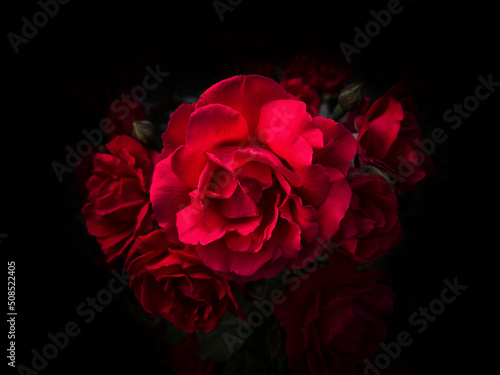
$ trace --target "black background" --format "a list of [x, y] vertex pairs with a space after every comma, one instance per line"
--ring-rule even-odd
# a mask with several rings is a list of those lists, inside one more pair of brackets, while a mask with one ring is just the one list
[[[201, 91], [229, 73], [236, 74], [235, 62], [244, 57], [282, 62], [307, 47], [338, 53], [341, 40], [352, 44], [355, 26], [363, 27], [371, 18], [370, 11], [386, 8], [387, 2], [336, 2], [244, 1], [220, 21], [211, 2], [104, 2], [75, 0], [60, 7], [58, 14], [15, 54], [6, 36], [3, 40], [3, 89], [1, 135], [2, 168], [0, 233], [9, 234], [0, 244], [0, 252], [17, 264], [17, 364], [30, 364], [32, 348], [40, 350], [48, 341], [47, 333], [61, 331], [68, 321], [77, 321], [83, 330], [41, 373], [148, 374], [167, 374], [165, 347], [128, 289], [119, 295], [87, 326], [76, 313], [76, 307], [105, 286], [110, 277], [95, 241], [86, 234], [70, 177], [59, 183], [50, 164], [55, 160], [63, 161], [66, 145], [74, 145], [83, 138], [80, 130], [96, 128], [121, 89], [139, 84], [146, 65], [159, 65], [171, 74], [166, 80], [172, 90], [192, 86]], [[498, 95], [496, 91], [455, 131], [441, 118], [446, 110], [474, 92], [479, 74], [499, 82], [497, 13], [492, 6], [456, 2], [451, 5], [402, 0], [404, 8], [356, 58], [351, 66], [362, 73], [371, 86], [382, 92], [403, 77], [415, 84], [423, 136], [428, 137], [433, 128], [442, 127], [450, 137], [434, 152], [435, 175], [401, 200], [401, 218], [406, 235], [400, 247], [389, 257], [390, 280], [397, 294], [394, 318], [387, 322], [392, 340], [401, 329], [411, 331], [416, 342], [404, 350], [400, 358], [413, 374], [443, 374], [466, 370], [475, 373], [495, 369], [496, 323], [495, 308], [498, 240], [496, 212], [498, 167], [496, 138]], [[408, 323], [409, 315], [441, 294], [444, 279], [454, 280], [469, 287], [420, 335]], [[40, 8], [34, 0], [19, 4], [11, 2], [3, 6], [2, 36], [11, 31], [20, 34], [22, 16], [30, 17]]]

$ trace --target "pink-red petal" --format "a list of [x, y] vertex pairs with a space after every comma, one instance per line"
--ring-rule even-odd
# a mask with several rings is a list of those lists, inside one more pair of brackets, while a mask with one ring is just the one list
[[209, 104], [220, 103], [232, 108], [243, 115], [247, 122], [250, 130], [253, 133], [257, 127], [260, 115], [260, 109], [266, 103], [273, 100], [288, 99], [289, 95], [284, 88], [272, 79], [256, 75], [249, 75], [247, 76], [237, 76], [229, 78], [219, 82], [212, 86], [201, 95], [199, 100], [196, 104], [196, 108], [200, 108]]

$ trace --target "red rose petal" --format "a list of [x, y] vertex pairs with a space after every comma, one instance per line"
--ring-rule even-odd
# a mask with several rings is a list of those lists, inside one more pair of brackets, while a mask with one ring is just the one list
[[380, 98], [372, 105], [366, 114], [366, 120], [361, 127], [358, 138], [359, 145], [365, 150], [366, 154], [382, 160], [385, 156], [394, 142], [397, 138], [399, 133], [404, 114], [401, 104], [397, 100], [390, 98]]
[[270, 149], [294, 168], [302, 168], [311, 164], [313, 152], [311, 145], [302, 137], [288, 130], [282, 130], [278, 133], [266, 133], [266, 141]]
[[212, 206], [209, 201], [203, 203], [196, 200], [190, 205], [179, 211], [176, 216], [176, 225], [180, 241], [184, 243], [194, 245], [201, 244], [205, 245], [216, 240], [221, 238], [226, 232], [224, 225], [227, 221]]
[[231, 219], [236, 218], [250, 217], [257, 216], [259, 212], [258, 208], [255, 203], [248, 195], [244, 194], [241, 188], [237, 188], [234, 193], [231, 197], [222, 201], [221, 206], [221, 214], [226, 217]]
[[166, 230], [169, 240], [173, 242], [178, 242], [176, 223], [176, 213], [191, 202], [188, 195], [192, 189], [185, 185], [173, 172], [171, 166], [171, 155], [166, 159], [162, 160], [157, 164], [150, 191], [152, 206], [155, 214], [155, 218], [158, 222], [160, 226]]
[[238, 186], [238, 182], [235, 177], [234, 173], [230, 172], [225, 169], [221, 168], [212, 162], [207, 162], [200, 176], [198, 183], [198, 187], [199, 195], [204, 195], [208, 197], [226, 199], [232, 196]]
[[232, 108], [243, 115], [247, 122], [251, 133], [256, 129], [259, 120], [261, 107], [266, 103], [273, 100], [284, 99], [288, 99], [289, 95], [284, 88], [272, 79], [256, 75], [251, 75], [247, 76], [237, 76], [223, 80], [212, 86], [201, 95], [196, 105], [197, 109], [210, 104], [219, 103]]
[[285, 219], [280, 221], [279, 227], [279, 233], [280, 237], [279, 246], [283, 252], [283, 256], [287, 258], [293, 258], [297, 257], [298, 253], [302, 249], [301, 242], [301, 229], [298, 224], [293, 221], [292, 214], [290, 211], [289, 199], [285, 199], [282, 204], [278, 207], [280, 212], [280, 218]]
[[296, 189], [301, 198], [313, 206], [317, 207], [323, 203], [327, 195], [329, 188], [329, 182], [330, 178], [325, 168], [319, 164], [315, 164], [302, 168], [295, 169], [295, 171], [300, 178], [301, 182], [301, 186]]
[[320, 233], [323, 239], [331, 238], [338, 230], [340, 222], [348, 209], [352, 193], [350, 188], [342, 173], [338, 170], [329, 168], [329, 172], [331, 177], [330, 189], [324, 203], [317, 209], [318, 215], [318, 221], [320, 225]]
[[293, 218], [294, 222], [298, 224], [301, 229], [301, 238], [307, 242], [311, 242], [315, 240], [319, 234], [319, 225], [316, 221], [317, 219], [317, 212], [312, 206], [308, 205], [304, 206], [300, 197], [294, 194], [290, 196], [291, 199], [290, 204], [293, 205]]
[[264, 104], [261, 108], [261, 112], [257, 129], [257, 134], [268, 129], [279, 136], [282, 130], [287, 130], [301, 136], [303, 132], [311, 127], [312, 118], [310, 114], [306, 112], [306, 105], [304, 102], [297, 100], [276, 100]]
[[258, 181], [262, 191], [272, 186], [273, 182], [272, 173], [270, 166], [261, 163], [250, 161], [243, 165], [234, 172], [240, 182], [251, 179], [252, 180]]
[[252, 235], [243, 236], [235, 232], [229, 232], [224, 236], [224, 240], [226, 245], [231, 251], [238, 252], [246, 252], [251, 249], [252, 241]]
[[186, 145], [192, 146], [204, 151], [209, 150], [216, 146], [229, 142], [238, 142], [247, 141], [249, 133], [246, 120], [241, 114], [229, 107], [221, 104], [211, 104], [196, 110], [191, 116], [187, 126]]
[[264, 266], [268, 261], [272, 260], [277, 247], [278, 238], [266, 241], [259, 252], [252, 253], [246, 252], [234, 252], [229, 250], [222, 239], [204, 246], [197, 246], [197, 251], [200, 258], [206, 266], [217, 271], [228, 273], [234, 272], [236, 274], [247, 278], [256, 277], [258, 270]]
[[162, 134], [163, 148], [159, 161], [167, 157], [180, 146], [186, 143], [187, 126], [189, 119], [195, 108], [194, 104], [181, 104], [172, 114], [169, 121], [167, 130]]
[[[248, 137], [248, 128], [245, 120], [239, 113], [228, 107], [218, 104], [211, 104], [196, 110], [191, 116], [187, 128], [186, 145], [179, 147], [172, 155], [172, 169], [177, 176], [189, 186], [197, 186], [200, 174], [204, 167], [207, 160], [204, 152], [227, 143], [240, 143], [246, 141]], [[185, 167], [189, 164], [189, 168]]]
[[297, 186], [301, 184], [300, 178], [297, 174], [286, 168], [277, 156], [271, 152], [265, 149], [253, 146], [249, 146], [244, 148], [234, 147], [227, 147], [206, 153], [207, 157], [216, 164], [230, 171], [234, 171], [247, 163], [251, 162], [264, 164], [270, 167], [277, 172], [283, 175], [292, 185]]
[[314, 128], [310, 128], [312, 129], [307, 129], [301, 133], [301, 136], [315, 149], [323, 148], [324, 146], [324, 137], [323, 133], [320, 129]]
[[314, 158], [314, 162], [322, 165], [326, 167], [332, 167], [337, 169], [345, 174], [350, 164], [354, 158], [357, 148], [357, 144], [355, 139], [353, 136], [343, 125], [332, 120], [320, 117], [315, 117], [313, 120], [313, 125], [324, 133], [324, 141], [325, 147], [322, 149], [315, 150]]

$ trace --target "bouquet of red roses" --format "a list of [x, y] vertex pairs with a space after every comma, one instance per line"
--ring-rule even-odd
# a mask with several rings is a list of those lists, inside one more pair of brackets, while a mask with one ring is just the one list
[[[143, 308], [153, 316], [162, 316], [186, 338], [171, 350], [172, 368], [179, 373], [211, 373], [217, 366], [226, 374], [238, 372], [241, 366], [258, 366], [267, 362], [274, 373], [313, 374], [362, 374], [366, 360], [372, 358], [387, 334], [383, 318], [391, 315], [395, 295], [388, 285], [378, 284], [384, 272], [369, 265], [396, 247], [403, 235], [398, 216], [398, 198], [431, 173], [432, 163], [416, 146], [421, 137], [415, 118], [416, 106], [407, 86], [399, 84], [374, 101], [364, 96], [361, 84], [345, 85], [348, 74], [321, 67], [299, 58], [283, 74], [279, 83], [262, 75], [240, 75], [225, 79], [206, 89], [195, 103], [181, 104], [171, 115], [162, 137], [162, 152], [152, 149], [137, 129], [150, 129], [144, 104], [135, 102], [135, 110], [120, 119], [122, 128], [94, 157], [92, 174], [87, 183], [88, 201], [82, 209], [90, 235], [95, 236], [108, 260], [123, 259], [131, 287]], [[176, 358], [186, 358], [183, 364], [176, 363]], [[256, 360], [262, 353], [265, 362]]]

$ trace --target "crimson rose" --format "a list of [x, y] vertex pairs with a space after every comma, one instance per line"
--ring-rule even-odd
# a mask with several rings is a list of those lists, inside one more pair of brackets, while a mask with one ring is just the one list
[[295, 375], [309, 374], [314, 375], [350, 375], [356, 372], [356, 368], [363, 363], [363, 359], [372, 357], [387, 334], [382, 317], [391, 315], [394, 297], [392, 289], [385, 285], [379, 285], [374, 282], [380, 277], [379, 271], [356, 272], [347, 267], [324, 267], [316, 270], [294, 291], [285, 292], [286, 299], [284, 303], [276, 306], [275, 313], [286, 334], [286, 353], [290, 357], [289, 366]]
[[154, 174], [151, 189], [151, 198], [156, 220], [166, 231], [168, 240], [173, 243], [191, 245], [205, 265], [228, 278], [240, 282], [275, 276], [287, 265], [294, 266], [315, 250], [314, 241], [319, 237], [325, 240], [334, 236], [349, 206], [352, 193], [344, 177], [356, 151], [356, 142], [351, 133], [335, 121], [320, 117], [312, 118], [303, 102], [291, 98], [284, 88], [271, 79], [259, 76], [237, 76], [219, 82], [203, 93], [197, 103], [181, 105], [172, 115], [166, 131], [162, 136], [164, 147]]
[[377, 259], [395, 247], [403, 236], [398, 216], [398, 200], [385, 179], [377, 175], [355, 173], [348, 173], [348, 181], [353, 193], [350, 206], [333, 241], [340, 244], [338, 250], [352, 258], [357, 262], [370, 263]]
[[146, 235], [137, 238], [133, 246], [129, 257], [126, 262], [127, 272], [131, 278], [130, 285], [136, 296], [145, 309], [153, 316], [162, 316], [177, 327], [188, 333], [197, 332], [201, 330], [208, 332], [215, 328], [219, 323], [222, 317], [228, 309], [237, 315], [238, 306], [227, 280], [216, 275], [209, 269], [204, 266], [196, 254], [193, 245], [180, 249], [175, 249], [166, 239], [165, 230], [156, 230]]
[[152, 211], [149, 196], [149, 188], [156, 158], [159, 154], [155, 151], [146, 149], [136, 140], [127, 136], [117, 136], [105, 146], [110, 153], [97, 153], [94, 158], [92, 175], [87, 182], [88, 196], [89, 201], [82, 209], [89, 233], [96, 237], [109, 262], [117, 256], [126, 256], [130, 245], [136, 237], [147, 232], [152, 229]]

